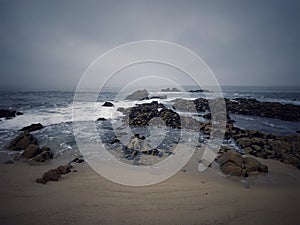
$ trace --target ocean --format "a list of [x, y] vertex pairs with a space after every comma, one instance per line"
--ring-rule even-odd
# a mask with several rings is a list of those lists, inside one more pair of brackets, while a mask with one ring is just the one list
[[[46, 127], [31, 133], [38, 139], [40, 146], [49, 146], [55, 154], [55, 157], [59, 157], [65, 154], [69, 154], [78, 150], [74, 136], [72, 121], [73, 119], [72, 115], [74, 92], [70, 91], [28, 91], [24, 92], [16, 91], [2, 91], [0, 94], [0, 109], [8, 109], [20, 111], [24, 114], [8, 120], [2, 118], [0, 122], [0, 148], [2, 153], [7, 153], [5, 147], [19, 132], [18, 130], [33, 123], [40, 123]], [[118, 88], [109, 88], [105, 87], [98, 97], [97, 102], [90, 101], [89, 96], [96, 94], [92, 92], [79, 93], [83, 96], [83, 100], [79, 107], [81, 117], [80, 132], [86, 135], [85, 142], [90, 143], [99, 140], [90, 131], [88, 126], [85, 126], [86, 121], [95, 121], [101, 117], [112, 120], [101, 122], [96, 122], [100, 137], [108, 137], [114, 134], [110, 133], [111, 127], [107, 123], [111, 123], [119, 124], [122, 114], [115, 109], [120, 107], [127, 108], [133, 106], [137, 103], [144, 103], [153, 101], [154, 100], [132, 101], [121, 100], [130, 93], [118, 93]], [[294, 87], [234, 87], [226, 86], [222, 88], [224, 97], [232, 99], [237, 98], [254, 98], [261, 101], [279, 102], [285, 104], [291, 104], [300, 105], [300, 88]], [[284, 121], [277, 119], [240, 115], [230, 115], [232, 119], [236, 121], [235, 125], [244, 129], [256, 129], [268, 133], [283, 135], [295, 133], [300, 130], [300, 123], [296, 122]], [[149, 90], [150, 96], [154, 96], [167, 95], [167, 99], [155, 99], [170, 108], [172, 107], [170, 101], [182, 97], [181, 93], [153, 91]], [[187, 92], [183, 97], [187, 99], [195, 99], [201, 97], [213, 98], [214, 93], [191, 93]], [[155, 134], [156, 143], [160, 141], [163, 130], [158, 130]], [[103, 107], [102, 104], [106, 101], [112, 101], [115, 107]], [[96, 113], [92, 115], [85, 110], [91, 106], [95, 107]], [[193, 90], [196, 88], [190, 87], [185, 87], [186, 90]], [[115, 100], [117, 96], [118, 100]]]

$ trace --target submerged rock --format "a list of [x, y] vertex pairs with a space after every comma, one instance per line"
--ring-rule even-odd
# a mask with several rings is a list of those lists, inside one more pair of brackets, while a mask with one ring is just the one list
[[15, 151], [18, 151], [26, 149], [30, 144], [34, 144], [37, 145], [38, 143], [37, 139], [34, 136], [27, 132], [23, 132], [20, 134], [7, 145], [9, 146], [6, 146], [6, 150], [7, 149]]
[[138, 90], [134, 92], [125, 98], [125, 100], [142, 100], [149, 99], [149, 94], [147, 90], [145, 89], [141, 90]]
[[18, 131], [23, 131], [30, 132], [42, 129], [43, 128], [45, 127], [41, 124], [39, 123], [36, 124], [32, 124], [23, 128], [20, 130]]

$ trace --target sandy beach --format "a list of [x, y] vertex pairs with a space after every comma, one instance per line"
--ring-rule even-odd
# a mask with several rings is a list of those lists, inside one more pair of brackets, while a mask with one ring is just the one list
[[0, 168], [1, 172], [0, 177], [1, 184], [0, 195], [1, 200], [0, 209], [0, 223], [8, 225], [13, 224], [122, 224], [233, 224], [298, 224], [300, 217], [298, 212], [300, 207], [300, 171], [292, 166], [271, 160], [262, 160], [269, 166], [270, 174], [247, 178], [245, 183], [239, 178], [227, 177], [220, 175], [218, 169], [210, 168], [202, 173], [198, 172], [195, 166], [195, 160], [192, 159], [183, 170], [164, 182], [155, 185], [143, 187], [132, 187], [115, 184], [105, 179], [92, 170], [87, 163], [77, 164], [75, 169], [79, 171], [67, 174], [58, 182], [49, 182], [45, 185], [36, 183], [35, 179], [55, 165], [48, 164], [33, 166], [23, 162], [7, 165], [2, 164]]

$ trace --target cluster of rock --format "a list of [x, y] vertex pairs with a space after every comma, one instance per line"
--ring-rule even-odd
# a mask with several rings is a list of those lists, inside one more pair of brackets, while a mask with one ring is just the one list
[[38, 144], [38, 140], [31, 134], [28, 132], [43, 128], [42, 124], [33, 124], [31, 125], [23, 128], [24, 131], [21, 133], [8, 144], [5, 148], [9, 150], [16, 151], [20, 151], [24, 150], [21, 156], [21, 157], [29, 159], [31, 159], [36, 162], [45, 162], [45, 161], [53, 158], [53, 154], [50, 149], [51, 148], [45, 147], [40, 147]]
[[122, 111], [126, 116], [124, 121], [127, 121], [129, 125], [134, 126], [145, 126], [149, 125], [150, 120], [156, 117], [160, 118], [164, 121], [166, 126], [168, 126], [172, 128], [181, 128], [180, 118], [179, 114], [170, 109], [167, 109], [163, 104], [156, 102], [158, 101], [153, 101], [150, 103], [146, 103], [137, 105], [137, 106], [126, 109], [120, 109], [119, 107], [118, 111]]
[[239, 153], [232, 149], [223, 146], [220, 151], [219, 155], [216, 159], [216, 161], [220, 166], [221, 171], [225, 174], [236, 176], [240, 176], [247, 177], [251, 174], [264, 173], [268, 173], [268, 167], [257, 160], [251, 157], [247, 157], [243, 156]]
[[[300, 106], [291, 104], [283, 104], [276, 102], [260, 102], [255, 99], [237, 98], [232, 100], [228, 99], [225, 99], [226, 107], [228, 113], [256, 116], [272, 118], [275, 118], [288, 121], [295, 121], [300, 122]], [[199, 99], [191, 100], [177, 99], [173, 101], [172, 100], [174, 109], [182, 111], [195, 112], [197, 109], [197, 112], [205, 112], [210, 110], [210, 105], [217, 104], [213, 106], [217, 106], [220, 99], [209, 100], [202, 98], [197, 98]]]
[[0, 109], [0, 118], [10, 119], [19, 115], [24, 115], [22, 114], [24, 113], [20, 112], [14, 110]]
[[161, 92], [179, 92], [181, 91], [176, 88], [164, 88], [166, 89], [161, 89]]
[[291, 164], [300, 169], [300, 136], [298, 135], [276, 136], [277, 135], [268, 134], [255, 130], [242, 130], [231, 125], [230, 125], [228, 130], [229, 136], [230, 135], [234, 138], [236, 142], [246, 154], [249, 154], [258, 157], [266, 159], [273, 159], [278, 160], [286, 164]]
[[[132, 137], [131, 137], [127, 145], [126, 146], [122, 145], [122, 151], [126, 159], [130, 160], [137, 159], [138, 159], [139, 156], [144, 155], [151, 155], [160, 157], [163, 156], [163, 152], [162, 152], [155, 148], [151, 148], [150, 144], [149, 143], [144, 136], [140, 136], [139, 134], [136, 134]], [[115, 137], [113, 141], [110, 144], [120, 143], [119, 139], [118, 139]]]

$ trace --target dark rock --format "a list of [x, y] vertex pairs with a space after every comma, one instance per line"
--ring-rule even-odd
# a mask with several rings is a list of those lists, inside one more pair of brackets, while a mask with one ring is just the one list
[[229, 113], [248, 115], [256, 116], [273, 118], [280, 119], [288, 121], [300, 121], [300, 107], [299, 105], [287, 104], [283, 104], [276, 102], [262, 102], [255, 100], [257, 99], [249, 98], [250, 99], [244, 98], [237, 98], [232, 100], [226, 99], [226, 103], [227, 109]]
[[167, 95], [162, 95], [164, 96], [153, 96], [149, 98], [151, 99], [167, 99]]
[[191, 90], [188, 92], [195, 93], [200, 93], [207, 92], [211, 92], [211, 91], [203, 89], [199, 89], [197, 90]]
[[10, 119], [19, 115], [23, 115], [23, 113], [15, 111], [16, 110], [12, 110], [0, 109], [0, 118], [3, 118]]
[[125, 100], [142, 100], [149, 99], [149, 94], [146, 89], [142, 89], [144, 90], [138, 90], [126, 97]]
[[80, 163], [83, 163], [84, 161], [84, 159], [83, 158], [79, 158], [77, 157], [70, 162]]
[[20, 130], [18, 131], [23, 131], [30, 132], [42, 129], [43, 128], [45, 127], [41, 124], [39, 123], [36, 124], [32, 124], [23, 128]]
[[32, 158], [41, 153], [41, 150], [38, 145], [34, 144], [31, 144], [28, 146], [27, 147], [22, 154], [22, 157], [30, 159], [31, 158]]
[[111, 144], [120, 143], [120, 141], [115, 135], [114, 139], [109, 143]]
[[113, 107], [114, 105], [114, 104], [110, 102], [106, 102], [101, 106], [108, 107]]
[[161, 89], [161, 92], [179, 92], [181, 91], [176, 88], [171, 88], [173, 89], [167, 88], [165, 89]]
[[59, 181], [59, 178], [60, 180], [62, 174], [66, 174], [70, 172], [72, 167], [70, 165], [66, 165], [64, 166], [60, 166], [55, 169], [51, 169], [44, 173], [42, 177], [37, 179], [36, 180], [37, 183], [40, 183], [45, 184], [49, 181]]
[[53, 158], [53, 154], [50, 149], [51, 148], [45, 147], [41, 149], [41, 153], [37, 155], [34, 157], [33, 158], [34, 161], [39, 162], [44, 162], [48, 160]]
[[3, 163], [5, 164], [14, 164], [16, 162], [13, 160], [9, 160], [5, 162]]
[[130, 126], [145, 126], [149, 125], [150, 120], [156, 117], [160, 117], [165, 122], [166, 126], [168, 126], [174, 128], [179, 128], [181, 127], [179, 114], [170, 109], [166, 109], [163, 104], [160, 104], [156, 101], [154, 101], [150, 103], [140, 104], [135, 107], [131, 107], [126, 111], [127, 115], [127, 119]]
[[106, 121], [108, 119], [106, 119], [102, 117], [101, 117], [96, 120], [98, 121]]
[[30, 144], [34, 144], [37, 145], [38, 143], [37, 139], [34, 136], [27, 132], [23, 132], [19, 135], [8, 144], [8, 146], [6, 146], [6, 149], [17, 151], [19, 151], [27, 148]]

